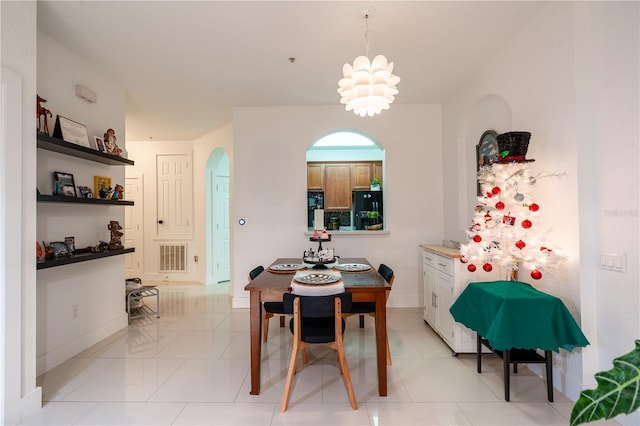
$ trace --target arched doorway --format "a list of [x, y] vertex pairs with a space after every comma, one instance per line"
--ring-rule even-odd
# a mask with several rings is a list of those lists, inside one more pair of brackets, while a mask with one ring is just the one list
[[206, 220], [206, 285], [229, 281], [230, 275], [229, 199], [229, 157], [222, 148], [217, 148], [210, 154], [205, 168], [206, 178], [205, 192]]

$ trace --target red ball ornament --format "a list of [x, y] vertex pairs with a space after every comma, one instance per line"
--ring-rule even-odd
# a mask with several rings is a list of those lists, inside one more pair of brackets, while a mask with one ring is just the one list
[[464, 264], [468, 262], [469, 261], [465, 258], [467, 257], [461, 256], [460, 258], [460, 262]]
[[501, 191], [502, 190], [498, 187], [494, 187], [493, 189], [492, 187], [492, 193], [495, 195], [499, 194]]
[[521, 225], [522, 225], [523, 228], [527, 229], [531, 228], [532, 224], [532, 222], [530, 220], [526, 219], [524, 220], [523, 220]]
[[535, 203], [534, 203], [530, 205], [529, 208], [530, 211], [535, 212], [539, 210], [539, 205]]
[[505, 208], [505, 204], [501, 201], [497, 202], [495, 206], [497, 210], [503, 210]]
[[473, 237], [473, 241], [477, 243], [481, 242], [482, 241], [482, 237], [480, 235], [476, 235]]
[[486, 195], [487, 198], [490, 198], [494, 195], [490, 192], [487, 192]]
[[537, 280], [541, 278], [542, 277], [542, 273], [538, 270], [534, 270], [532, 271], [531, 272], [531, 276], [532, 278]]
[[487, 272], [493, 271], [492, 270], [493, 268], [491, 264], [487, 263], [483, 265], [483, 270]]
[[515, 244], [517, 248], [521, 249], [522, 250], [526, 245], [522, 240], [518, 240]]
[[467, 266], [467, 270], [470, 272], [475, 272], [476, 270], [476, 266], [474, 264], [470, 264]]

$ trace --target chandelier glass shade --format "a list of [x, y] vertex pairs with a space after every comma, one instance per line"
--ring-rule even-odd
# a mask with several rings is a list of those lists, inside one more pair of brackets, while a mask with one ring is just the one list
[[361, 117], [379, 115], [382, 110], [387, 110], [398, 92], [396, 86], [401, 78], [393, 74], [393, 62], [388, 62], [384, 55], [378, 55], [371, 62], [367, 56], [358, 56], [352, 65], [348, 63], [343, 66], [343, 78], [338, 82], [339, 86], [337, 91], [341, 96], [340, 102], [346, 105], [346, 111], [352, 111]]
[[366, 46], [366, 56], [357, 56], [352, 65], [348, 63], [343, 66], [343, 78], [339, 80], [337, 92], [342, 96], [340, 102], [346, 105], [346, 111], [352, 111], [361, 117], [379, 115], [382, 110], [388, 110], [398, 91], [396, 87], [401, 78], [393, 74], [393, 62], [389, 62], [384, 55], [377, 55], [371, 62], [369, 58], [369, 47], [368, 20], [375, 12], [374, 7], [367, 7], [360, 10], [360, 14], [364, 18]]

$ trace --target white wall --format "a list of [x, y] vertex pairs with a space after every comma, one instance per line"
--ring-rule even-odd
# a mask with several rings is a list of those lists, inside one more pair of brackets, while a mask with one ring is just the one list
[[[638, 3], [577, 2], [550, 4], [523, 27], [471, 82], [458, 90], [443, 106], [444, 153], [453, 152], [458, 155], [444, 158], [445, 212], [459, 212], [459, 216], [445, 215], [445, 238], [461, 238], [473, 215], [475, 184], [475, 147], [483, 130], [494, 129], [500, 133], [513, 130], [531, 131], [532, 136], [527, 157], [537, 160], [529, 166], [533, 172], [565, 172], [567, 177], [540, 179], [538, 193], [544, 195], [539, 204], [544, 208], [544, 218], [557, 244], [568, 252], [570, 258], [556, 274], [535, 282], [529, 277], [519, 277], [563, 299], [583, 328], [592, 346], [570, 353], [562, 351], [562, 359], [556, 360], [555, 385], [574, 399], [584, 383], [590, 387], [594, 371], [611, 368], [611, 358], [631, 350], [640, 330], [638, 311], [638, 192], [628, 190], [638, 184]], [[604, 272], [596, 267], [600, 252], [626, 252], [629, 268], [626, 274]], [[602, 355], [598, 361], [582, 368], [583, 355], [597, 357], [597, 352]], [[607, 210], [636, 212], [624, 217], [607, 217]]]
[[[389, 301], [390, 306], [421, 307], [422, 295], [421, 253], [418, 244], [441, 242], [443, 236], [441, 113], [439, 105], [392, 105], [391, 109], [372, 119], [358, 117], [339, 106], [313, 107], [235, 108], [233, 121], [234, 141], [232, 200], [233, 260], [232, 280], [235, 307], [248, 307], [248, 293], [244, 291], [248, 271], [258, 264], [266, 266], [277, 257], [299, 257], [310, 244], [306, 232], [306, 150], [321, 136], [335, 130], [353, 130], [366, 134], [386, 150], [385, 205], [388, 234], [354, 235], [335, 235], [330, 245], [341, 257], [366, 257], [375, 265], [384, 262], [394, 269], [397, 277]], [[238, 225], [239, 218], [246, 219], [246, 226]]]
[[[124, 255], [41, 270], [37, 274], [37, 373], [41, 374], [127, 325], [123, 294], [124, 282]], [[54, 115], [59, 114], [86, 125], [89, 137], [102, 136], [108, 128], [114, 128], [120, 148], [125, 149], [125, 92], [123, 87], [101, 71], [43, 33], [38, 32], [37, 66], [37, 93], [48, 101], [45, 105]], [[66, 236], [74, 236], [77, 249], [95, 245], [101, 240], [110, 241], [110, 233], [107, 227], [110, 220], [117, 220], [124, 226], [124, 208], [117, 206], [98, 206], [94, 205], [42, 203], [38, 207], [36, 240], [41, 241], [63, 241]], [[37, 170], [31, 170], [41, 193], [52, 194], [52, 171], [62, 171], [74, 174], [75, 184], [93, 187], [93, 175], [110, 176], [114, 184], [124, 184], [125, 166], [108, 166], [41, 150], [37, 151]], [[97, 103], [91, 104], [75, 96], [75, 84], [83, 84], [97, 93]], [[78, 306], [79, 318], [73, 319], [73, 305]], [[53, 121], [48, 128], [53, 131]]]
[[[638, 188], [640, 93], [640, 4], [636, 2], [588, 2], [575, 5], [575, 72], [577, 133], [575, 138], [579, 141], [580, 195], [581, 295], [583, 314], [593, 346], [584, 351], [584, 378], [589, 387], [594, 387], [593, 373], [610, 369], [612, 359], [635, 348], [633, 341], [640, 336], [639, 231], [639, 199]], [[627, 273], [612, 272], [597, 268], [600, 253], [627, 254]], [[640, 411], [630, 416], [617, 419], [624, 424], [640, 424]]]
[[35, 209], [35, 134], [34, 117], [36, 93], [36, 2], [0, 2], [1, 27], [1, 66], [17, 75], [21, 82], [21, 97], [18, 101], [19, 111], [12, 111], [22, 118], [17, 124], [18, 137], [7, 139], [6, 166], [3, 172], [4, 176], [12, 176], [12, 203], [19, 206], [20, 217], [2, 225], [20, 233], [7, 242], [7, 247], [15, 251], [19, 258], [17, 262], [7, 257], [6, 269], [2, 273], [10, 279], [0, 301], [3, 327], [0, 348], [2, 352], [0, 366], [3, 370], [0, 397], [0, 424], [13, 424], [41, 407], [41, 388], [36, 387], [36, 307], [34, 302], [36, 295], [35, 259], [33, 249], [36, 236], [35, 225], [36, 216]]

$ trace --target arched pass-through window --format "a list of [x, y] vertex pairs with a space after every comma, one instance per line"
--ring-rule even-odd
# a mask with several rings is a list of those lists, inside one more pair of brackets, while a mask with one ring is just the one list
[[307, 210], [307, 228], [310, 232], [316, 229], [325, 229], [330, 232], [343, 232], [377, 230], [385, 230], [384, 213], [384, 150], [371, 138], [358, 132], [350, 131], [335, 131], [327, 134], [317, 140], [308, 149], [306, 154], [307, 168], [307, 197], [305, 209]]

